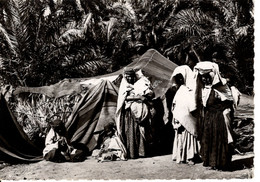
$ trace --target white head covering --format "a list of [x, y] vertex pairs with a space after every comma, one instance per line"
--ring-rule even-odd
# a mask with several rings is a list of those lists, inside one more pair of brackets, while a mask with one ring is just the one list
[[[227, 83], [226, 79], [221, 77], [219, 70], [219, 66], [216, 63], [208, 61], [203, 61], [205, 62], [200, 62], [194, 67], [195, 79], [197, 79], [199, 73], [201, 75], [208, 73], [209, 73], [212, 78], [212, 82], [211, 86], [208, 86], [203, 89], [202, 93], [202, 97], [203, 105], [206, 106], [207, 101], [209, 97], [212, 87], [214, 88], [214, 90], [220, 97], [222, 101], [227, 100], [233, 100], [232, 95], [230, 90], [226, 84]], [[217, 87], [213, 87], [218, 84], [220, 83], [222, 84]]]
[[195, 86], [195, 82], [194, 75], [192, 71], [189, 66], [185, 65], [181, 65], [181, 66], [176, 67], [172, 75], [170, 81], [171, 79], [170, 83], [173, 85], [176, 84], [174, 76], [175, 77], [177, 74], [181, 74], [182, 75], [184, 79], [184, 83], [189, 89], [193, 89]]
[[210, 73], [210, 74], [212, 77], [212, 85], [215, 85], [219, 83], [220, 81], [222, 85], [225, 85], [227, 83], [226, 79], [221, 77], [219, 70], [219, 68], [218, 64], [217, 64], [213, 62], [207, 61], [203, 61], [205, 62], [201, 62], [197, 63], [195, 67], [194, 68], [195, 75], [200, 74], [202, 75], [206, 73]]

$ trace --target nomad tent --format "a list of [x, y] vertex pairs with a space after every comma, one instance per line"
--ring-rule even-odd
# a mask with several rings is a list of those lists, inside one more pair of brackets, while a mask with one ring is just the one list
[[[54, 98], [60, 98], [67, 95], [80, 94], [83, 96], [81, 98], [76, 104], [71, 114], [65, 123], [71, 143], [78, 144], [82, 144], [87, 147], [90, 152], [97, 146], [97, 142], [100, 134], [103, 130], [105, 125], [111, 122], [115, 123], [115, 115], [117, 100], [118, 89], [122, 76], [123, 68], [113, 73], [95, 77], [83, 79], [65, 79], [53, 85], [40, 87], [22, 87], [18, 88], [14, 91], [14, 95], [18, 95], [24, 93], [35, 93], [45, 95]], [[43, 148], [34, 146], [26, 136], [22, 129], [16, 121], [3, 98], [1, 98], [0, 123], [0, 160], [12, 158], [25, 161], [34, 161], [41, 160], [42, 152]], [[139, 59], [126, 66], [136, 69], [141, 69], [151, 82], [155, 93], [156, 99], [154, 100], [159, 100], [164, 95], [168, 88], [168, 83], [173, 71], [178, 66], [153, 49], [150, 49], [143, 55]], [[163, 120], [161, 114], [159, 119]]]

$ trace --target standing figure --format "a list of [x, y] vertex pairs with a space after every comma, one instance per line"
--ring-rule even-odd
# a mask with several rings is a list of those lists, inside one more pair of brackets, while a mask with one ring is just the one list
[[151, 87], [150, 81], [143, 74], [141, 70], [136, 72], [130, 68], [125, 68], [124, 71], [122, 80], [120, 85], [117, 104], [116, 117], [117, 134], [125, 147], [125, 154], [126, 158], [131, 159], [139, 157], [146, 157], [146, 146], [149, 139], [150, 116], [149, 101], [153, 98], [154, 94]]
[[193, 164], [197, 158], [199, 154], [199, 144], [197, 140], [197, 133], [196, 118], [191, 114], [196, 108], [195, 96], [194, 91], [195, 79], [194, 79], [192, 70], [187, 65], [183, 65], [176, 68], [173, 73], [172, 77], [172, 81], [175, 85], [177, 87], [177, 91], [174, 97], [173, 101], [172, 110], [173, 118], [172, 123], [175, 131], [175, 135], [174, 139], [172, 159], [179, 163], [184, 163]]
[[233, 140], [231, 135], [230, 124], [230, 112], [232, 107], [233, 101], [232, 95], [230, 90], [226, 83], [226, 79], [222, 78], [220, 74], [218, 65], [215, 63], [206, 61], [198, 63], [194, 68], [194, 71], [196, 76], [197, 84], [197, 106], [199, 109], [199, 119], [198, 117], [199, 125], [198, 130], [201, 147], [200, 153], [203, 161], [203, 166], [207, 166], [214, 169], [226, 170], [231, 161], [232, 155], [232, 148], [230, 144], [234, 141]]

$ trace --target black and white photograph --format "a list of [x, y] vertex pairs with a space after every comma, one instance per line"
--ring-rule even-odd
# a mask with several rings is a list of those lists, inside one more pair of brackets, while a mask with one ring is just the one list
[[256, 149], [257, 134], [256, 87], [257, 29], [256, 0], [29, 0], [0, 0], [0, 177], [0, 181], [49, 180], [82, 180], [86, 181], [97, 180], [255, 180], [257, 176]]

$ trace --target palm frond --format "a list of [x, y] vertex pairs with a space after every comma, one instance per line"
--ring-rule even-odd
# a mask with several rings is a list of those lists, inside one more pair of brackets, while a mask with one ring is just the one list
[[18, 9], [18, 5], [17, 1], [13, 0], [8, 0], [10, 1], [3, 1], [3, 6], [5, 14], [4, 13], [5, 17], [4, 18], [7, 26], [11, 26], [12, 27], [16, 25], [18, 22], [19, 24], [19, 16]]
[[93, 14], [91, 13], [86, 14], [88, 15], [83, 16], [83, 21], [84, 19], [82, 28], [84, 33], [88, 32], [87, 31], [87, 29], [91, 22], [91, 20], [93, 16]]
[[117, 11], [121, 11], [122, 14], [131, 19], [135, 20], [136, 18], [136, 14], [134, 10], [132, 5], [128, 2], [123, 3], [121, 2], [117, 2], [115, 3], [114, 3], [112, 7], [113, 9], [113, 10]]
[[47, 6], [44, 8], [43, 17], [47, 18], [45, 17], [48, 17], [51, 13], [51, 11], [50, 6]]
[[3, 70], [4, 68], [3, 64], [3, 60], [1, 56], [0, 59], [0, 69]]
[[215, 7], [219, 8], [224, 16], [225, 22], [229, 24], [229, 26], [234, 27], [237, 25], [238, 21], [237, 12], [236, 7], [237, 9], [235, 2], [232, 0], [215, 0], [212, 2]]
[[68, 29], [59, 37], [59, 41], [61, 44], [62, 45], [67, 45], [72, 43], [73, 41], [81, 39], [84, 39], [84, 37], [87, 31], [89, 25], [91, 21], [92, 15], [92, 13], [88, 13], [87, 15], [83, 17], [82, 25], [78, 27], [74, 25], [77, 25], [75, 24], [71, 24], [70, 22], [70, 26], [67, 26]]
[[112, 19], [111, 17], [107, 24], [107, 41], [109, 42], [111, 36], [113, 32], [113, 28], [117, 22], [117, 19], [112, 17]]
[[60, 40], [61, 45], [66, 45], [71, 43], [75, 40], [78, 39], [83, 38], [84, 35], [82, 30], [80, 29], [70, 29], [68, 30], [59, 37], [59, 42]]
[[234, 30], [236, 35], [239, 37], [243, 36], [247, 36], [248, 34], [249, 25], [247, 25], [245, 26], [239, 27]]
[[8, 33], [2, 25], [0, 22], [0, 35], [7, 44], [10, 50], [13, 54], [17, 56], [17, 49], [18, 43], [15, 36], [12, 35]]
[[208, 16], [207, 15], [202, 13], [200, 10], [196, 9], [186, 9], [188, 10], [183, 10], [178, 13], [174, 18], [173, 23], [174, 29], [179, 33], [184, 33], [184, 34], [192, 36], [193, 35], [197, 35], [199, 36], [204, 35], [208, 33], [208, 29], [211, 28], [212, 25], [214, 25], [214, 20], [213, 20]]
[[84, 9], [83, 8], [80, 0], [75, 0], [75, 4], [76, 2], [77, 7], [80, 11], [84, 11]]

